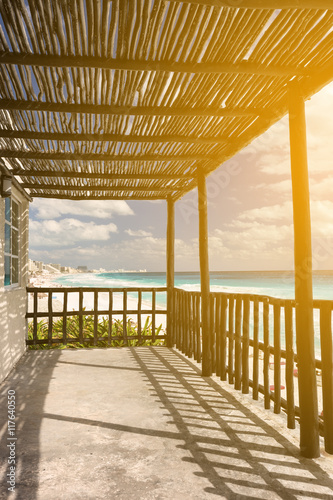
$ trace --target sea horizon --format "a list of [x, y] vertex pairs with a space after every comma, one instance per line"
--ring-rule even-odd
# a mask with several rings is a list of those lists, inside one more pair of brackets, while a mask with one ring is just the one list
[[[294, 298], [295, 293], [294, 280], [294, 271], [287, 270], [283, 271], [277, 270], [269, 271], [265, 270], [255, 271], [210, 271], [210, 279], [211, 291], [235, 293], [245, 293], [284, 298]], [[113, 271], [106, 272], [92, 272], [73, 274], [64, 274], [53, 279], [54, 282], [63, 286], [111, 288], [152, 287], [166, 287], [166, 271], [148, 271], [144, 272], [124, 271], [119, 272]], [[333, 300], [333, 270], [314, 270], [313, 275], [313, 293], [315, 299]], [[175, 286], [187, 290], [200, 290], [200, 273], [196, 271], [175, 271]]]

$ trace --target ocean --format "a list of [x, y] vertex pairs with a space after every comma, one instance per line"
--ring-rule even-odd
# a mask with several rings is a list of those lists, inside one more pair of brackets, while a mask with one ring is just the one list
[[[289, 271], [258, 271], [254, 272], [210, 272], [211, 291], [235, 293], [245, 293], [263, 295], [280, 298], [294, 298], [294, 273]], [[123, 273], [90, 273], [67, 275], [63, 275], [53, 281], [66, 287], [96, 287], [100, 288], [161, 287], [166, 287], [166, 274], [153, 272]], [[313, 290], [315, 299], [333, 300], [333, 272], [315, 272], [313, 278]], [[187, 290], [200, 291], [200, 274], [196, 272], [176, 272], [175, 277], [175, 286]], [[317, 357], [320, 358], [320, 341], [319, 310], [314, 310], [315, 349]], [[166, 294], [157, 294], [156, 300], [157, 306], [166, 307]], [[282, 346], [284, 345], [284, 319], [282, 310], [281, 324]], [[142, 295], [143, 300], [151, 300], [151, 296]], [[270, 316], [270, 330], [273, 323], [272, 310]], [[261, 323], [259, 335], [262, 340], [263, 333]], [[273, 333], [274, 332], [270, 331], [271, 342]]]
[[[256, 294], [282, 298], [294, 298], [294, 273], [289, 271], [253, 271], [237, 272], [228, 271], [224, 272], [210, 272], [211, 291]], [[89, 273], [64, 275], [54, 280], [63, 286], [112, 288], [119, 287], [166, 287], [166, 274], [161, 272], [142, 272], [114, 273], [108, 272], [104, 273]], [[315, 272], [313, 277], [314, 293], [314, 299], [322, 299], [333, 300], [333, 272]], [[175, 277], [175, 286], [188, 290], [200, 291], [200, 274], [196, 272], [176, 272]]]

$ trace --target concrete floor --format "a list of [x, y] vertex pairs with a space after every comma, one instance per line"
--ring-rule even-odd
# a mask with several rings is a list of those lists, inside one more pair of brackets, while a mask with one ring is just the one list
[[[235, 392], [226, 384], [219, 383], [217, 379], [201, 378], [199, 368], [174, 350], [161, 347], [36, 351], [30, 351], [1, 387], [0, 426], [2, 498], [31, 500], [76, 499], [173, 499], [178, 500], [203, 499], [333, 499], [333, 458], [327, 455], [315, 460], [301, 459], [297, 447], [297, 433], [287, 430], [282, 418], [262, 409], [262, 405], [251, 401], [250, 397]], [[7, 406], [7, 391], [16, 390], [16, 491], [8, 495], [6, 483], [8, 449]]]

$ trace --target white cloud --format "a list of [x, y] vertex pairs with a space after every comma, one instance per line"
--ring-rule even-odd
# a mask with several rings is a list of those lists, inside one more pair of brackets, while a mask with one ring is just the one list
[[[333, 141], [332, 143], [333, 115], [326, 111], [333, 101], [333, 85], [329, 85], [305, 103], [307, 132], [307, 143], [309, 170], [311, 174], [332, 172]], [[239, 155], [248, 161], [263, 173], [268, 175], [281, 176], [290, 175], [289, 119], [287, 115], [278, 122], [262, 135], [256, 139], [246, 148]]]
[[277, 204], [270, 206], [266, 206], [245, 211], [238, 217], [239, 221], [259, 221], [272, 222], [272, 221], [279, 222], [292, 222], [292, 201], [287, 201], [281, 204]]
[[35, 199], [31, 207], [34, 215], [40, 219], [55, 219], [68, 214], [79, 216], [84, 216], [96, 218], [110, 218], [116, 215], [132, 215], [133, 212], [129, 205], [124, 201], [120, 200], [87, 200], [85, 201], [44, 199]]
[[316, 201], [317, 200], [329, 200], [332, 198], [333, 188], [333, 176], [326, 176], [322, 179], [310, 179], [310, 194], [312, 199]]
[[293, 240], [292, 225], [287, 225], [279, 226], [273, 223], [262, 223], [251, 221], [241, 221], [237, 220], [233, 223], [228, 225], [222, 229], [216, 229], [209, 238], [210, 252], [210, 256], [214, 267], [222, 268], [234, 268], [239, 270], [246, 269], [261, 269], [288, 268], [292, 265], [293, 257]]
[[254, 190], [260, 191], [261, 196], [265, 199], [271, 199], [272, 193], [276, 193], [279, 197], [279, 201], [283, 198], [290, 200], [292, 199], [292, 187], [290, 178], [273, 183], [262, 183], [257, 185], [253, 187], [253, 191]]
[[226, 197], [226, 199], [228, 202], [235, 204], [233, 205], [241, 206], [242, 204], [243, 203], [239, 200], [240, 199], [234, 196], [230, 196]]
[[142, 230], [134, 230], [128, 229], [124, 231], [130, 236], [135, 237], [148, 237], [153, 235], [151, 234], [153, 233]]
[[[97, 268], [101, 266], [109, 270], [121, 268], [128, 269], [138, 269], [145, 268], [149, 270], [164, 271], [166, 266], [166, 238], [156, 238], [151, 236], [134, 238], [117, 242], [101, 242], [100, 245], [92, 242], [88, 247], [82, 244], [78, 244], [74, 249], [69, 247], [38, 251], [33, 248], [31, 255], [34, 259], [38, 260], [63, 262], [67, 265], [87, 265], [92, 269]], [[198, 268], [198, 244], [197, 240], [192, 240], [188, 242], [181, 239], [175, 239], [175, 246], [176, 269], [183, 270], [189, 270]]]
[[106, 224], [96, 224], [93, 222], [84, 222], [71, 218], [67, 218], [60, 221], [50, 220], [35, 221], [31, 220], [30, 223], [30, 237], [31, 245], [35, 247], [40, 246], [51, 247], [49, 246], [62, 247], [75, 244], [81, 241], [105, 241], [109, 239], [111, 234], [117, 232], [117, 227], [114, 223]]

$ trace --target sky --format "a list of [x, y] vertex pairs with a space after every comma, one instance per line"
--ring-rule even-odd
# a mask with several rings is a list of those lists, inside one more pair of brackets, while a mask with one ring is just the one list
[[[232, 159], [226, 162], [207, 178], [210, 271], [293, 270], [293, 236], [288, 117], [286, 116]], [[30, 207], [30, 259], [74, 267], [86, 265], [89, 269], [126, 270], [166, 271], [166, 201], [82, 201], [35, 199]], [[333, 83], [306, 102], [306, 109], [313, 248], [313, 269], [333, 270]], [[176, 214], [175, 271], [199, 271], [197, 191], [193, 190], [176, 203]]]

